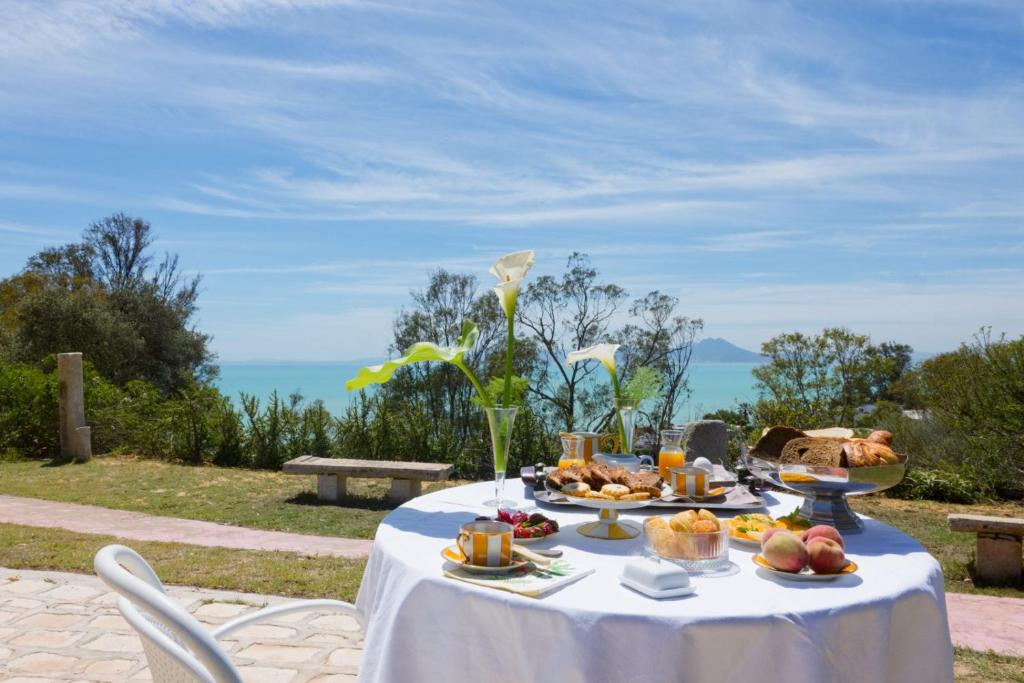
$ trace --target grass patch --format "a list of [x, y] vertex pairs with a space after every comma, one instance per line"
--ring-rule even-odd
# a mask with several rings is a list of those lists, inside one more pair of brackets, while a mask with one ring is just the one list
[[982, 503], [971, 505], [948, 504], [929, 501], [892, 499], [877, 497], [853, 497], [849, 500], [855, 510], [898, 528], [922, 543], [930, 553], [938, 559], [943, 569], [947, 591], [1024, 598], [1024, 587], [979, 587], [974, 584], [970, 575], [975, 549], [975, 535], [951, 531], [948, 526], [947, 515], [953, 513], [999, 516], [1024, 517], [1024, 503], [1014, 502]]
[[312, 598], [319, 597], [354, 601], [365, 566], [365, 561], [328, 557], [309, 558], [286, 552], [247, 551], [158, 542], [126, 541], [114, 537], [70, 532], [65, 530], [0, 524], [0, 563], [10, 569], [57, 570], [93, 574], [93, 556], [104, 546], [115, 542], [129, 545], [146, 559], [165, 583], [215, 589]]
[[1024, 658], [1005, 656], [992, 653], [982, 653], [963, 648], [954, 648], [954, 664], [955, 680], [959, 683], [1013, 683], [1024, 682]]
[[[339, 505], [324, 505], [317, 502], [314, 476], [286, 475], [278, 472], [182, 465], [122, 456], [109, 456], [78, 464], [53, 465], [37, 461], [0, 462], [0, 493], [58, 501], [80, 503], [152, 514], [224, 523], [246, 527], [339, 537], [372, 539], [380, 520], [394, 507], [387, 501], [390, 479], [348, 479], [348, 497]], [[424, 484], [424, 492], [451, 484], [440, 482]]]

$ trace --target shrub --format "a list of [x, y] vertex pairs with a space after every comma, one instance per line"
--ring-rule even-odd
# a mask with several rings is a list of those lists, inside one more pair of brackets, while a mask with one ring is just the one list
[[929, 500], [948, 503], [970, 504], [977, 502], [985, 497], [983, 485], [971, 476], [951, 471], [936, 469], [920, 469], [910, 468], [903, 481], [897, 486], [889, 490], [888, 495], [898, 498], [914, 500]]

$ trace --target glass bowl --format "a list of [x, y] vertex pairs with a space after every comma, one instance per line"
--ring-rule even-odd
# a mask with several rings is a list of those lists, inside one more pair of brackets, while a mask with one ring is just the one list
[[728, 525], [720, 521], [720, 530], [713, 532], [683, 532], [671, 528], [668, 517], [655, 516], [645, 520], [644, 527], [645, 550], [650, 554], [676, 563], [692, 573], [713, 572], [721, 570], [729, 565], [729, 548]]

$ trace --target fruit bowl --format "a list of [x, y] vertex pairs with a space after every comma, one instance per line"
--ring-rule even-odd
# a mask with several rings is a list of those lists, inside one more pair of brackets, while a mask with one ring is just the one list
[[806, 498], [800, 510], [800, 516], [811, 524], [826, 524], [846, 533], [863, 531], [863, 523], [849, 507], [846, 496], [861, 495], [883, 491], [900, 483], [905, 475], [907, 459], [906, 455], [897, 454], [900, 460], [898, 464], [848, 468], [772, 462], [752, 456], [748, 452], [742, 457], [746, 468], [758, 478], [775, 486], [798, 493]]
[[717, 531], [699, 532], [680, 531], [671, 527], [664, 517], [649, 517], [644, 524], [645, 551], [664, 559], [672, 561], [693, 573], [712, 572], [718, 571], [729, 564], [729, 526], [722, 523]]

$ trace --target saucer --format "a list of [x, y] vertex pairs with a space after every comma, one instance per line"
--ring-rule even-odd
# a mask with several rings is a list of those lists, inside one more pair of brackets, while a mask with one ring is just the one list
[[452, 545], [445, 548], [441, 551], [441, 556], [445, 559], [472, 573], [489, 574], [494, 574], [509, 573], [532, 563], [528, 560], [522, 559], [513, 554], [513, 561], [510, 565], [502, 567], [497, 567], [474, 565], [465, 562], [463, 554], [456, 545]]

